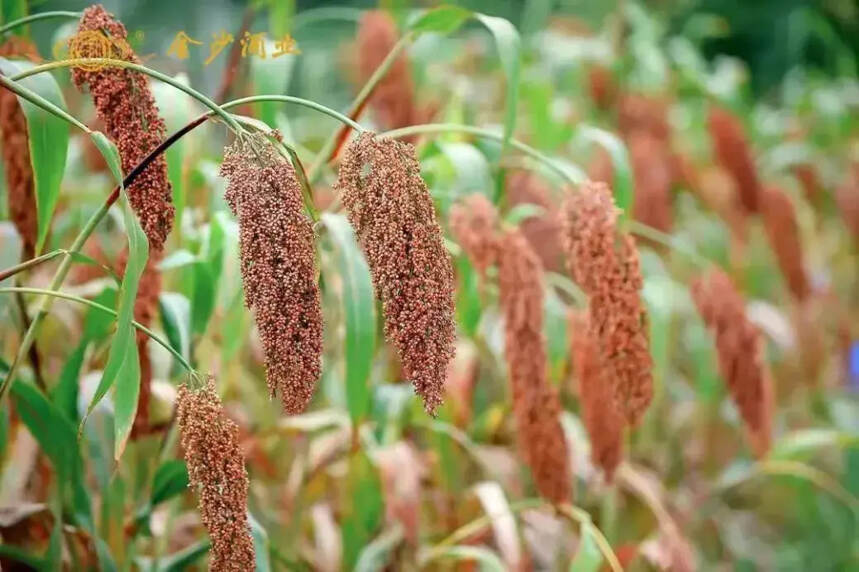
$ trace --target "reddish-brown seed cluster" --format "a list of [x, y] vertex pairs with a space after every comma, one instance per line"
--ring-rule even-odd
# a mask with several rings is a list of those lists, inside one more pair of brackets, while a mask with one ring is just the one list
[[[31, 258], [34, 254], [37, 237], [37, 212], [34, 188], [34, 182], [30, 159], [29, 142], [26, 119], [15, 94], [9, 90], [3, 88], [0, 92], [0, 143], [7, 186], [9, 215], [22, 241], [22, 258]], [[22, 57], [33, 60], [39, 59], [34, 45], [26, 40], [13, 36], [0, 45], [0, 57]]]
[[241, 264], [246, 305], [253, 309], [265, 355], [267, 383], [272, 396], [279, 393], [285, 413], [293, 414], [303, 411], [311, 399], [321, 372], [322, 334], [323, 323], [318, 286], [312, 223], [304, 211], [301, 188], [292, 165], [261, 137], [254, 137], [244, 141], [239, 140], [226, 149], [220, 174], [228, 179], [225, 199], [239, 221]]
[[210, 570], [246, 572], [255, 568], [255, 555], [247, 513], [248, 477], [239, 443], [237, 426], [226, 414], [216, 390], [213, 377], [209, 376], [204, 388], [192, 389], [184, 385], [180, 386], [177, 399], [177, 419], [191, 486], [198, 491], [201, 519], [212, 540]]
[[519, 225], [522, 232], [540, 258], [545, 270], [556, 272], [563, 268], [563, 253], [560, 242], [560, 219], [550, 187], [542, 180], [532, 173], [524, 171], [517, 171], [509, 175], [506, 182], [506, 197], [509, 207], [525, 204], [532, 204], [545, 209], [542, 214], [523, 220]]
[[589, 297], [590, 322], [597, 338], [603, 367], [612, 387], [616, 403], [630, 425], [637, 424], [651, 400], [653, 392], [652, 365], [649, 349], [647, 318], [640, 294], [643, 283], [640, 271], [636, 243], [633, 237], [618, 232], [616, 226], [618, 210], [614, 204], [609, 188], [605, 184], [588, 182], [566, 200], [562, 208], [563, 241], [571, 274]]
[[[415, 90], [406, 57], [402, 55], [396, 59], [386, 75], [376, 87], [370, 100], [380, 125], [386, 129], [392, 129], [420, 123], [420, 113], [416, 107]], [[385, 59], [398, 40], [397, 25], [387, 12], [379, 10], [365, 12], [359, 24], [357, 39], [357, 51], [359, 78], [362, 83], [366, 82]]]
[[668, 233], [672, 225], [671, 187], [673, 180], [671, 157], [667, 152], [667, 144], [647, 131], [634, 131], [627, 139], [635, 184], [633, 212], [635, 219], [647, 225]]
[[788, 196], [779, 188], [770, 186], [764, 189], [761, 198], [762, 214], [764, 226], [770, 245], [775, 254], [778, 265], [793, 296], [800, 302], [805, 301], [810, 293], [810, 286], [804, 266], [804, 260], [800, 235], [793, 204]]
[[618, 103], [618, 127], [625, 139], [634, 132], [646, 132], [662, 141], [668, 141], [670, 137], [670, 125], [668, 119], [668, 101], [661, 98], [637, 93], [627, 93], [622, 96]]
[[494, 206], [484, 194], [476, 193], [466, 197], [451, 208], [449, 219], [452, 234], [459, 244], [472, 264], [481, 276], [485, 276], [486, 269], [496, 263], [498, 252], [498, 239], [496, 233], [498, 218], [497, 212]]
[[729, 111], [719, 107], [710, 107], [708, 119], [708, 127], [715, 155], [719, 163], [734, 179], [741, 203], [746, 212], [753, 213], [759, 211], [761, 190], [752, 152], [741, 121]]
[[543, 272], [539, 259], [520, 231], [512, 230], [505, 233], [501, 240], [498, 276], [501, 306], [505, 325], [505, 355], [512, 392], [513, 409], [520, 452], [530, 469], [538, 490], [543, 497], [555, 503], [569, 502], [571, 493], [571, 473], [566, 439], [560, 421], [561, 406], [557, 393], [547, 379], [546, 342], [543, 330]]
[[578, 391], [584, 423], [589, 435], [591, 444], [591, 458], [594, 465], [601, 467], [607, 480], [611, 480], [623, 454], [623, 435], [625, 423], [615, 404], [609, 379], [605, 378], [600, 360], [599, 344], [590, 324], [588, 313], [583, 311], [571, 311], [569, 318], [569, 331], [574, 374], [578, 384]]
[[743, 419], [752, 448], [758, 456], [764, 456], [769, 449], [771, 441], [771, 423], [774, 397], [771, 377], [763, 359], [763, 341], [758, 329], [747, 319], [744, 302], [728, 276], [722, 270], [713, 270], [693, 281], [691, 288], [691, 294], [701, 316], [714, 335], [720, 371]]
[[[116, 145], [120, 153], [123, 172], [128, 173], [162, 142], [166, 133], [165, 124], [159, 113], [145, 76], [139, 72], [117, 67], [100, 67], [96, 68], [72, 68], [72, 78], [79, 90], [88, 84], [99, 119], [104, 122], [106, 133]], [[130, 202], [139, 219], [153, 250], [161, 250], [173, 224], [172, 188], [167, 175], [166, 158], [162, 155], [150, 163], [127, 190]], [[126, 46], [126, 28], [100, 5], [94, 5], [84, 11], [79, 24], [79, 32], [97, 32], [105, 34], [114, 47], [112, 57], [138, 63], [138, 59], [130, 49], [117, 49], [117, 45]], [[77, 47], [81, 57], [103, 57], [101, 45], [78, 42]]]
[[444, 247], [431, 196], [422, 178], [413, 145], [364, 133], [348, 145], [340, 170], [336, 189], [340, 192], [350, 220], [369, 264], [376, 294], [383, 303], [386, 338], [398, 347], [405, 375], [423, 398], [425, 409], [432, 415], [441, 402], [447, 366], [453, 356], [455, 333], [452, 265]]
[[802, 163], [794, 166], [792, 170], [794, 175], [801, 184], [806, 200], [813, 202], [818, 199], [822, 188], [818, 174], [813, 164], [809, 163]]
[[839, 210], [845, 223], [855, 240], [859, 241], [859, 163], [854, 163], [849, 169], [844, 181], [836, 188], [835, 197]]
[[601, 65], [593, 65], [588, 70], [588, 88], [591, 99], [598, 108], [605, 110], [610, 108], [614, 103], [616, 96], [617, 87], [614, 79], [611, 70]]

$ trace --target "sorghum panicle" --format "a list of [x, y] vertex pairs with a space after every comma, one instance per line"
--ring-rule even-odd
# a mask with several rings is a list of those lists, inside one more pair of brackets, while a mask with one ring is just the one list
[[771, 247], [775, 254], [778, 265], [793, 296], [800, 302], [806, 300], [810, 293], [810, 286], [804, 265], [804, 260], [800, 233], [793, 204], [790, 198], [779, 188], [770, 186], [765, 188], [762, 195], [762, 214], [764, 226]]
[[646, 132], [664, 142], [669, 140], [671, 131], [668, 116], [668, 101], [660, 97], [636, 93], [626, 93], [620, 99], [618, 105], [618, 127], [625, 139], [634, 132]]
[[642, 131], [636, 131], [627, 138], [635, 185], [633, 213], [636, 220], [662, 231], [669, 232], [673, 224], [671, 190], [673, 175], [670, 155], [664, 142], [649, 133]]
[[336, 188], [340, 192], [350, 220], [369, 265], [376, 294], [383, 304], [386, 338], [397, 346], [405, 377], [412, 382], [418, 394], [422, 396], [426, 411], [433, 414], [442, 400], [446, 370], [454, 352], [455, 333], [452, 266], [444, 245], [430, 194], [422, 178], [413, 145], [364, 133], [348, 145], [340, 170]]
[[570, 272], [589, 297], [590, 321], [597, 338], [605, 374], [610, 381], [616, 402], [628, 423], [637, 424], [650, 402], [653, 394], [652, 361], [649, 351], [647, 316], [639, 294], [643, 285], [635, 239], [631, 235], [617, 232], [616, 223], [618, 211], [606, 184], [589, 182], [569, 196], [562, 207], [563, 241]]
[[[72, 68], [72, 79], [79, 90], [88, 84], [99, 119], [104, 123], [106, 133], [119, 149], [123, 173], [128, 173], [162, 142], [166, 134], [165, 124], [159, 113], [145, 76], [138, 72], [123, 68], [106, 66], [97, 68]], [[129, 199], [154, 250], [161, 250], [173, 224], [172, 188], [167, 175], [167, 167], [164, 155], [160, 155], [148, 165], [127, 190]], [[84, 10], [77, 32], [96, 32], [105, 34], [111, 43], [111, 57], [137, 63], [141, 63], [126, 42], [127, 32], [124, 26], [100, 5], [95, 5]], [[82, 57], [103, 57], [102, 45], [78, 42]]]
[[210, 570], [244, 572], [255, 569], [255, 555], [247, 513], [248, 478], [238, 438], [238, 427], [226, 414], [216, 390], [213, 377], [209, 376], [204, 388], [192, 389], [185, 385], [180, 386], [177, 399], [177, 419], [191, 486], [198, 492], [201, 520], [208, 531], [212, 542], [210, 562]]
[[305, 213], [300, 185], [293, 167], [260, 135], [243, 142], [239, 140], [226, 149], [220, 174], [228, 179], [225, 199], [239, 223], [241, 266], [246, 305], [253, 310], [265, 356], [267, 382], [272, 397], [279, 392], [284, 411], [290, 414], [302, 412], [309, 402], [321, 373], [322, 335], [323, 323], [318, 285], [312, 222]]
[[590, 319], [586, 311], [580, 310], [569, 313], [569, 329], [573, 370], [576, 379], [583, 420], [591, 441], [591, 458], [594, 465], [601, 467], [605, 475], [606, 480], [610, 481], [623, 456], [623, 443], [625, 422], [616, 405], [609, 380], [604, 375], [600, 359], [599, 344], [590, 324]]
[[711, 107], [708, 116], [708, 127], [717, 161], [725, 170], [729, 172], [735, 181], [741, 203], [746, 212], [753, 213], [759, 211], [761, 190], [752, 152], [742, 124], [738, 118], [728, 111], [719, 107]]
[[483, 194], [477, 193], [466, 197], [451, 208], [449, 218], [452, 234], [472, 264], [481, 276], [485, 276], [486, 269], [496, 263], [498, 252], [498, 238], [497, 233], [498, 215], [494, 205]]
[[835, 195], [836, 202], [841, 213], [843, 219], [849, 231], [857, 242], [859, 239], [859, 163], [855, 163], [848, 168], [848, 172], [843, 182], [836, 188]]
[[719, 370], [724, 379], [742, 417], [753, 450], [759, 456], [764, 456], [770, 447], [773, 404], [774, 399], [772, 381], [763, 356], [763, 340], [759, 331], [747, 318], [744, 301], [727, 275], [721, 270], [712, 270], [693, 281], [690, 292], [700, 315], [713, 334], [718, 357]]
[[[33, 173], [31, 166], [27, 125], [26, 119], [17, 97], [13, 92], [3, 88], [0, 92], [0, 142], [7, 187], [9, 215], [22, 241], [22, 258], [29, 260], [34, 254], [37, 237], [37, 210], [35, 198]], [[22, 57], [32, 60], [38, 60], [38, 54], [34, 45], [26, 40], [12, 35], [0, 47], [0, 56], [8, 58]]]
[[560, 421], [561, 406], [557, 393], [547, 379], [546, 342], [543, 331], [543, 270], [538, 258], [519, 229], [504, 233], [501, 242], [498, 277], [500, 296], [500, 305], [504, 316], [505, 338], [504, 350], [512, 392], [513, 408], [519, 448], [541, 496], [555, 503], [569, 502], [571, 493], [571, 473], [566, 439]]
[[556, 202], [553, 198], [551, 188], [535, 174], [523, 171], [516, 171], [509, 175], [506, 182], [506, 197], [508, 205], [512, 207], [523, 204], [532, 204], [543, 208], [544, 212], [536, 216], [530, 217], [522, 221], [519, 226], [528, 241], [539, 257], [545, 269], [554, 272], [560, 271], [563, 267], [563, 253], [560, 240], [560, 219], [557, 209]]

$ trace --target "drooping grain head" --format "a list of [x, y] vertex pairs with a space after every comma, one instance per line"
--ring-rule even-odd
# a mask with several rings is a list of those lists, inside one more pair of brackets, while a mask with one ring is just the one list
[[592, 463], [603, 470], [606, 480], [610, 481], [623, 456], [623, 445], [625, 420], [616, 406], [610, 381], [603, 373], [597, 337], [591, 327], [588, 312], [581, 310], [570, 312], [569, 321], [569, 329], [573, 370], [577, 385], [583, 420], [590, 439]]
[[718, 358], [719, 369], [743, 420], [752, 449], [759, 457], [765, 455], [770, 448], [772, 416], [774, 404], [773, 383], [763, 357], [763, 340], [759, 331], [747, 318], [744, 301], [728, 276], [722, 270], [712, 270], [693, 281], [690, 292], [700, 315], [713, 334]]
[[848, 168], [848, 171], [842, 183], [836, 188], [835, 195], [836, 203], [846, 226], [848, 230], [856, 241], [859, 241], [859, 163], [855, 163]]
[[513, 409], [520, 452], [530, 469], [540, 495], [554, 503], [569, 502], [571, 493], [571, 473], [567, 443], [560, 421], [561, 406], [558, 395], [547, 379], [546, 341], [543, 332], [543, 271], [539, 259], [520, 231], [512, 230], [505, 233], [501, 241], [498, 280], [505, 332], [504, 350], [512, 392]]
[[625, 138], [635, 132], [645, 132], [665, 143], [669, 140], [671, 131], [668, 118], [669, 102], [661, 97], [637, 93], [628, 93], [621, 96], [618, 103], [618, 127]]
[[279, 393], [284, 411], [290, 414], [302, 412], [311, 399], [321, 372], [322, 334], [323, 323], [315, 257], [314, 234], [311, 219], [305, 214], [300, 185], [293, 167], [261, 135], [244, 142], [239, 140], [226, 149], [220, 175], [227, 178], [226, 201], [239, 222], [241, 266], [246, 305], [253, 310], [265, 357], [267, 383], [272, 397]]
[[[10, 218], [22, 242], [22, 258], [29, 259], [34, 255], [37, 238], [37, 210], [35, 198], [33, 173], [30, 160], [29, 141], [26, 118], [19, 104], [17, 96], [10, 90], [2, 89], [0, 93], [0, 142], [7, 189], [7, 199]], [[34, 61], [38, 59], [38, 53], [34, 45], [25, 39], [11, 36], [0, 47], [0, 56], [8, 58], [26, 58]]]
[[708, 126], [714, 153], [719, 164], [730, 173], [736, 184], [742, 206], [749, 213], [759, 212], [761, 190], [753, 155], [753, 151], [747, 139], [745, 131], [740, 119], [725, 109], [718, 107], [711, 107], [708, 116]]
[[[416, 107], [415, 90], [410, 73], [408, 59], [401, 54], [394, 62], [386, 75], [376, 87], [371, 97], [370, 102], [379, 123], [384, 129], [393, 129], [420, 123], [420, 113]], [[382, 10], [366, 11], [360, 20], [357, 38], [357, 51], [359, 78], [362, 84], [367, 82], [395, 45], [399, 38], [396, 24], [390, 15]]]
[[451, 208], [449, 218], [451, 231], [453, 236], [479, 274], [484, 277], [487, 268], [496, 263], [498, 252], [498, 238], [497, 234], [498, 220], [498, 215], [494, 205], [483, 194], [477, 193], [466, 197]]
[[592, 101], [599, 109], [607, 110], [613, 105], [616, 97], [617, 85], [610, 69], [598, 64], [590, 67], [587, 72], [588, 88], [589, 94]]
[[[79, 90], [88, 85], [99, 119], [104, 123], [107, 136], [116, 144], [120, 154], [123, 172], [127, 174], [165, 139], [166, 129], [145, 76], [138, 72], [122, 68], [98, 66], [72, 69], [72, 79]], [[174, 209], [172, 202], [172, 188], [167, 175], [166, 158], [162, 155], [150, 163], [127, 190], [130, 202], [139, 219], [153, 250], [162, 250], [173, 223]], [[104, 46], [110, 46], [110, 57], [138, 63], [138, 59], [126, 42], [127, 34], [125, 27], [100, 5], [93, 5], [84, 11], [78, 26], [78, 34], [103, 34], [107, 43], [78, 41], [75, 45], [80, 57], [104, 57]]]
[[454, 354], [455, 327], [453, 295], [454, 291], [452, 265], [445, 249], [430, 194], [420, 174], [420, 167], [412, 145], [363, 133], [348, 145], [339, 173], [337, 188], [370, 268], [376, 295], [382, 301], [386, 338], [397, 347], [404, 373], [424, 402], [425, 408], [431, 415], [441, 403], [447, 366]]
[[557, 201], [553, 198], [551, 188], [535, 174], [524, 171], [517, 171], [508, 175], [506, 183], [506, 199], [510, 207], [526, 204], [532, 204], [544, 209], [543, 213], [523, 220], [519, 225], [522, 232], [540, 258], [545, 270], [556, 272], [563, 270], [563, 253], [560, 240], [560, 219], [557, 209]]
[[612, 387], [616, 403], [629, 424], [637, 425], [653, 396], [652, 361], [649, 350], [647, 317], [640, 292], [643, 285], [635, 239], [627, 234], [619, 233], [616, 227], [618, 212], [608, 187], [601, 183], [588, 182], [566, 199], [562, 207], [563, 242], [571, 275], [588, 295], [591, 326], [596, 334], [603, 366]]
[[255, 568], [255, 553], [247, 513], [248, 478], [239, 442], [237, 426], [226, 414], [216, 390], [213, 377], [209, 376], [205, 386], [195, 390], [183, 384], [178, 390], [176, 419], [180, 430], [181, 441], [191, 486], [198, 494], [201, 519], [211, 538], [210, 570], [244, 572]]
[[805, 267], [801, 238], [793, 203], [789, 197], [780, 188], [770, 186], [763, 189], [762, 200], [762, 214], [764, 226], [771, 248], [775, 254], [778, 265], [791, 293], [797, 301], [801, 302], [807, 299], [811, 291]]
[[658, 138], [644, 131], [635, 131], [627, 139], [635, 184], [633, 213], [636, 220], [662, 231], [670, 233], [673, 217], [671, 190], [673, 176], [671, 158], [666, 145]]

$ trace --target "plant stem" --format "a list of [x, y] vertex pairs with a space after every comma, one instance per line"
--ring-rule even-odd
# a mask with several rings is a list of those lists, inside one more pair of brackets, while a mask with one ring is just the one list
[[557, 506], [558, 510], [563, 514], [580, 525], [580, 530], [584, 533], [591, 533], [598, 547], [611, 568], [615, 572], [623, 572], [623, 569], [609, 542], [600, 530], [594, 525], [590, 516], [587, 512], [578, 507], [568, 504], [562, 504]]
[[[4, 287], [0, 289], [0, 293], [11, 293], [34, 294], [41, 295], [45, 297], [64, 299], [80, 303], [116, 317], [118, 312], [91, 300], [61, 291], [47, 289], [26, 287]], [[132, 325], [145, 334], [151, 339], [169, 351], [180, 363], [183, 367], [189, 371], [193, 371], [193, 369], [184, 358], [166, 341], [153, 332], [147, 327], [136, 321], [132, 321]]]
[[52, 18], [62, 18], [77, 19], [81, 17], [81, 12], [65, 11], [49, 11], [27, 16], [13, 21], [0, 27], [0, 34], [4, 34], [15, 28], [22, 26], [35, 21]]
[[296, 104], [316, 110], [342, 122], [349, 127], [360, 132], [365, 130], [359, 124], [348, 117], [328, 107], [313, 101], [293, 96], [283, 95], [256, 95], [233, 100], [222, 104], [221, 109], [227, 109], [244, 104], [267, 101], [276, 101]]
[[1, 282], [18, 273], [41, 264], [50, 260], [61, 254], [63, 254], [67, 251], [59, 249], [22, 262], [0, 272], [0, 282]]
[[53, 103], [34, 92], [19, 84], [16, 79], [12, 79], [0, 74], [0, 84], [4, 87], [33, 104], [58, 117], [65, 120], [80, 129], [88, 133], [92, 132], [87, 126]]
[[210, 109], [228, 124], [238, 136], [243, 133], [243, 128], [220, 106], [203, 94], [160, 72], [132, 62], [109, 58], [75, 58], [66, 60], [51, 62], [37, 66], [13, 76], [11, 80], [16, 81], [34, 75], [55, 69], [87, 65], [103, 65], [107, 67], [118, 67], [130, 69], [150, 76], [174, 87], [186, 93]]
[[700, 254], [691, 246], [678, 242], [677, 237], [671, 235], [632, 219], [627, 219], [625, 224], [630, 232], [663, 245], [676, 252], [680, 252], [686, 256], [700, 269], [705, 269], [713, 264]]
[[[54, 291], [60, 288], [71, 266], [73, 255], [78, 252], [112, 205], [119, 198], [121, 189], [130, 186], [139, 175], [152, 161], [183, 136], [206, 121], [209, 115], [204, 114], [194, 120], [166, 139], [126, 175], [121, 185], [116, 186], [98, 210], [92, 215], [76, 238], [69, 249], [64, 251], [65, 255], [49, 286], [47, 291]], [[0, 385], [0, 405], [14, 382], [18, 366], [31, 347], [41, 324], [50, 309], [53, 298], [49, 296], [44, 296], [30, 326], [27, 331], [5, 377]]]

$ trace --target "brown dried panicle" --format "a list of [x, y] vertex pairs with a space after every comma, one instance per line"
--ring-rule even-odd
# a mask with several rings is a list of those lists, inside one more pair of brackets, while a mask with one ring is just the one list
[[[10, 218], [22, 242], [22, 259], [29, 259], [34, 255], [37, 238], [37, 210], [35, 197], [33, 171], [31, 167], [28, 132], [26, 118], [15, 94], [7, 89], [1, 89], [0, 94], [0, 142], [7, 189], [7, 200]], [[0, 45], [0, 56], [8, 58], [13, 57], [21, 57], [36, 61], [39, 57], [35, 46], [27, 40], [12, 35]]]
[[544, 297], [543, 270], [538, 257], [519, 230], [510, 230], [504, 234], [501, 240], [498, 278], [501, 308], [504, 316], [505, 340], [504, 350], [512, 392], [513, 409], [520, 452], [530, 469], [540, 495], [554, 503], [569, 502], [571, 493], [571, 471], [566, 440], [560, 421], [561, 406], [557, 393], [548, 381], [546, 343], [543, 331], [543, 303]]
[[199, 493], [199, 509], [202, 522], [207, 529], [212, 542], [210, 562], [210, 570], [244, 572], [255, 568], [255, 553], [247, 513], [247, 498], [249, 482], [238, 438], [238, 427], [226, 414], [216, 390], [213, 377], [209, 376], [204, 388], [193, 389], [183, 384], [178, 391], [176, 417], [180, 431], [181, 442], [188, 470], [190, 485]]
[[795, 210], [790, 198], [780, 188], [769, 186], [764, 189], [761, 198], [763, 223], [771, 247], [776, 256], [776, 260], [790, 291], [797, 301], [803, 302], [810, 295], [810, 284], [805, 270], [802, 245]]
[[[165, 139], [166, 129], [145, 76], [139, 72], [117, 67], [72, 67], [72, 79], [79, 90], [88, 84], [99, 119], [104, 122], [106, 134], [116, 145], [120, 154], [123, 172], [127, 174]], [[127, 190], [130, 202], [139, 219], [153, 250], [162, 250], [173, 223], [174, 209], [172, 202], [172, 188], [167, 175], [166, 159], [162, 154], [150, 163]], [[105, 36], [107, 43], [77, 41], [76, 50], [81, 57], [104, 57], [104, 46], [110, 46], [111, 58], [141, 63], [126, 42], [127, 32], [124, 26], [100, 5], [94, 5], [84, 10], [77, 33], [99, 33]]]
[[431, 415], [441, 403], [447, 366], [454, 354], [455, 331], [452, 266], [444, 245], [430, 194], [422, 178], [413, 146], [365, 132], [349, 144], [344, 156], [336, 186], [370, 268], [376, 294], [383, 304], [386, 338], [396, 345], [406, 378], [412, 382], [417, 393], [422, 396], [425, 408]]
[[673, 218], [671, 192], [673, 175], [672, 170], [671, 157], [664, 142], [646, 131], [636, 131], [629, 135], [627, 141], [635, 184], [633, 213], [636, 220], [664, 232], [670, 232]]
[[618, 212], [608, 187], [602, 183], [589, 182], [567, 198], [562, 207], [563, 241], [571, 274], [589, 297], [590, 322], [597, 338], [605, 374], [610, 381], [616, 403], [630, 425], [637, 424], [650, 402], [653, 394], [652, 361], [649, 351], [647, 316], [639, 294], [643, 285], [635, 239], [630, 235], [618, 232], [616, 225]]
[[302, 412], [311, 399], [321, 372], [322, 336], [323, 323], [318, 285], [312, 222], [305, 213], [300, 185], [293, 168], [261, 135], [238, 141], [226, 148], [220, 174], [227, 178], [226, 201], [238, 220], [239, 227], [241, 266], [246, 306], [253, 309], [265, 357], [267, 383], [272, 397], [279, 393], [284, 411], [290, 414]]
[[725, 109], [715, 106], [710, 108], [708, 119], [708, 127], [717, 161], [734, 179], [741, 203], [746, 212], [753, 213], [758, 212], [760, 205], [760, 198], [761, 190], [751, 147], [747, 139], [743, 125], [737, 117]]
[[531, 204], [542, 208], [544, 212], [536, 216], [526, 218], [519, 225], [522, 232], [539, 257], [545, 269], [554, 272], [560, 271], [563, 267], [563, 253], [560, 242], [560, 219], [557, 209], [557, 201], [553, 200], [551, 188], [540, 178], [535, 174], [525, 171], [517, 171], [508, 175], [506, 182], [506, 199], [510, 207], [526, 204]]
[[694, 280], [689, 290], [700, 315], [714, 336], [720, 372], [725, 381], [742, 418], [753, 450], [758, 457], [764, 456], [770, 448], [773, 405], [774, 398], [772, 380], [763, 358], [763, 340], [759, 331], [747, 318], [744, 301], [727, 275], [721, 270], [715, 269]]
[[578, 391], [583, 420], [591, 442], [591, 457], [593, 464], [602, 468], [607, 481], [611, 481], [614, 473], [622, 458], [625, 421], [615, 403], [610, 382], [603, 373], [598, 341], [590, 325], [590, 319], [586, 311], [570, 311], [569, 326], [573, 371], [578, 384]]
[[451, 208], [449, 218], [452, 235], [457, 241], [472, 264], [481, 276], [485, 276], [486, 269], [497, 261], [498, 239], [497, 235], [498, 215], [495, 207], [486, 196], [480, 193], [475, 193], [464, 198]]
[[[400, 55], [376, 87], [370, 99], [371, 104], [382, 127], [386, 129], [393, 129], [420, 123], [421, 114], [416, 107], [415, 90], [406, 55]], [[365, 84], [388, 55], [399, 39], [396, 24], [389, 14], [382, 10], [365, 11], [359, 23], [356, 48], [358, 61], [359, 80]]]

